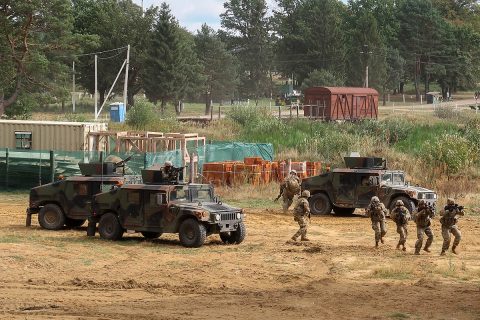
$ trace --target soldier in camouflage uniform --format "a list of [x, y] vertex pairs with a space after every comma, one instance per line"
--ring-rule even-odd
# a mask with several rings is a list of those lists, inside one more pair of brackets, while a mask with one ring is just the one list
[[173, 166], [171, 161], [167, 161], [164, 163], [164, 167], [162, 167], [160, 171], [161, 173], [162, 180], [165, 181], [171, 180], [173, 173]]
[[370, 203], [366, 209], [366, 213], [371, 219], [372, 224], [372, 228], [375, 233], [375, 247], [377, 248], [380, 241], [383, 245], [384, 242], [383, 237], [387, 234], [386, 227], [386, 222], [385, 217], [387, 210], [382, 202], [381, 203], [378, 197], [373, 196]]
[[454, 240], [452, 248], [452, 253], [457, 254], [456, 249], [460, 242], [461, 238], [461, 233], [456, 224], [458, 220], [457, 215], [464, 216], [463, 207], [455, 204], [454, 200], [449, 198], [447, 201], [447, 205], [444, 209], [440, 214], [441, 216], [440, 220], [442, 227], [442, 236], [444, 240], [442, 248], [441, 255], [445, 255], [450, 245], [451, 238], [450, 233], [454, 235]]
[[300, 193], [300, 179], [297, 175], [297, 173], [295, 170], [291, 170], [289, 176], [285, 178], [284, 182], [280, 186], [280, 193], [282, 197], [283, 203], [283, 210], [285, 214], [288, 210], [288, 208], [292, 205], [293, 201], [295, 195]]
[[415, 244], [415, 254], [419, 256], [422, 246], [423, 242], [423, 238], [424, 232], [428, 238], [426, 242], [425, 246], [423, 250], [427, 252], [430, 252], [429, 248], [433, 241], [434, 235], [430, 227], [431, 221], [434, 217], [435, 213], [433, 209], [427, 206], [424, 200], [420, 200], [418, 207], [417, 212], [414, 218], [417, 228], [417, 240]]
[[397, 233], [399, 233], [400, 237], [399, 241], [397, 245], [398, 250], [402, 245], [402, 250], [406, 252], [406, 241], [408, 233], [407, 227], [410, 217], [410, 213], [408, 209], [404, 205], [403, 200], [396, 200], [396, 206], [390, 214], [392, 219], [397, 225]]
[[311, 241], [307, 237], [307, 231], [310, 215], [310, 208], [308, 200], [310, 196], [310, 192], [306, 190], [302, 192], [302, 193], [294, 209], [294, 220], [298, 223], [300, 227], [298, 231], [292, 236], [292, 240], [296, 241], [299, 236], [301, 236], [301, 241]]

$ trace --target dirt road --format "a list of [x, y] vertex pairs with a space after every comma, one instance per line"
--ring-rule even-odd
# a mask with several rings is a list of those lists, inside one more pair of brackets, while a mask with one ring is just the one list
[[432, 253], [414, 257], [412, 249], [416, 233], [411, 223], [408, 242], [410, 247], [407, 253], [395, 250], [397, 236], [390, 221], [386, 244], [378, 250], [373, 248], [373, 234], [368, 219], [361, 217], [313, 217], [310, 234], [311, 243], [285, 243], [296, 229], [290, 216], [267, 210], [247, 211], [248, 239], [241, 245], [223, 245], [218, 236], [211, 236], [201, 249], [181, 248], [177, 236], [166, 235], [155, 241], [146, 241], [139, 236], [127, 235], [124, 240], [114, 243], [86, 237], [85, 228], [52, 232], [40, 229], [35, 219], [31, 228], [24, 227], [24, 210], [27, 203], [0, 198], [0, 319], [9, 319], [291, 319], [480, 319], [480, 220], [478, 216], [465, 218], [459, 223], [464, 235], [460, 256], [439, 257], [441, 242], [439, 223], [435, 221], [436, 236]]

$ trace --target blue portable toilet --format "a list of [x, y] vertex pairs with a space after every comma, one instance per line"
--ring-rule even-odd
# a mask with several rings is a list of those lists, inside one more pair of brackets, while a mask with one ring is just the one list
[[122, 123], [125, 122], [126, 113], [126, 109], [124, 103], [118, 102], [109, 105], [110, 107], [110, 118], [112, 122], [118, 122]]

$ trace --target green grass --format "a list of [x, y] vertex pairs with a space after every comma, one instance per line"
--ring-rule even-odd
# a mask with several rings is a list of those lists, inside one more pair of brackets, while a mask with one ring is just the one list
[[409, 319], [410, 317], [411, 316], [405, 313], [399, 312], [395, 312], [390, 314], [389, 313], [388, 317], [394, 319]]
[[389, 267], [385, 268], [379, 268], [373, 271], [372, 278], [384, 279], [403, 280], [407, 280], [412, 278], [412, 270], [407, 270]]

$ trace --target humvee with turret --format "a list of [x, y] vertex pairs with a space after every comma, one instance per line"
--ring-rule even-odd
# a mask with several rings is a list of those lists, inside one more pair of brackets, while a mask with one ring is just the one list
[[83, 225], [91, 214], [91, 202], [94, 195], [101, 192], [109, 190], [115, 186], [137, 181], [139, 177], [125, 175], [125, 164], [130, 158], [115, 162], [109, 161], [94, 163], [78, 163], [82, 175], [69, 177], [47, 184], [32, 188], [30, 192], [29, 201], [29, 206], [27, 210], [26, 225], [30, 227], [32, 214], [38, 214], [38, 221], [41, 227], [51, 230], [59, 230], [65, 226], [70, 227], [77, 227]]
[[356, 208], [366, 208], [373, 196], [378, 196], [381, 202], [391, 211], [397, 200], [402, 200], [405, 205], [411, 212], [415, 211], [419, 201], [424, 200], [428, 205], [435, 206], [437, 195], [434, 191], [418, 186], [413, 186], [406, 182], [405, 173], [399, 170], [388, 170], [385, 159], [379, 158], [356, 157], [345, 157], [346, 168], [341, 168], [302, 180], [302, 190], [308, 190], [311, 194], [309, 201], [312, 214], [329, 214], [333, 210], [335, 214], [353, 214]]
[[221, 202], [215, 195], [213, 186], [208, 184], [184, 183], [179, 178], [165, 179], [160, 170], [153, 168], [142, 171], [143, 184], [135, 184], [125, 185], [94, 196], [92, 217], [90, 217], [87, 234], [91, 237], [95, 235], [97, 222], [100, 238], [111, 240], [119, 240], [125, 232], [131, 233], [140, 232], [145, 238], [152, 239], [160, 237], [164, 233], [178, 233], [181, 244], [186, 247], [199, 247], [203, 245], [208, 235], [219, 234], [223, 243], [240, 244], [246, 236], [246, 228], [244, 224], [244, 213], [242, 209], [232, 207]]

